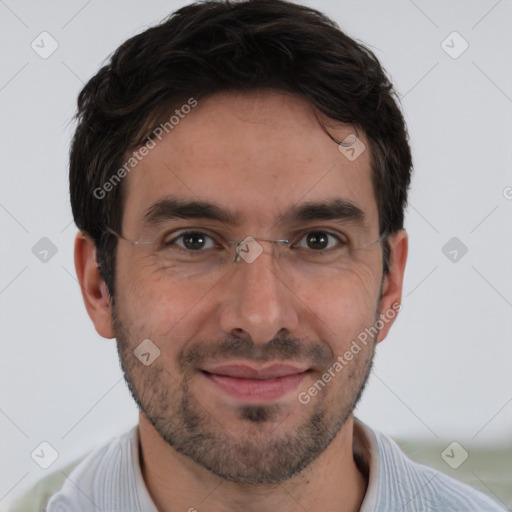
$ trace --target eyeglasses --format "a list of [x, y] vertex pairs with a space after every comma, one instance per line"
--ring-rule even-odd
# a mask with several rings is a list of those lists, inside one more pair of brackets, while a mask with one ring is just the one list
[[[363, 235], [353, 236], [355, 240], [336, 230], [316, 228], [303, 229], [295, 233], [293, 239], [276, 239], [260, 238], [249, 236], [240, 241], [227, 239], [209, 229], [196, 227], [178, 229], [162, 228], [156, 233], [152, 233], [135, 240], [129, 239], [107, 226], [104, 231], [134, 246], [146, 250], [145, 256], [164, 269], [168, 269], [180, 277], [188, 278], [207, 273], [211, 273], [230, 264], [240, 262], [253, 263], [264, 252], [262, 241], [272, 244], [272, 253], [278, 264], [288, 269], [292, 268], [311, 277], [328, 272], [350, 268], [364, 259], [366, 254], [388, 237], [385, 233], [377, 239], [367, 242], [361, 239]], [[306, 239], [306, 247], [299, 244]], [[337, 242], [331, 247], [331, 241]], [[181, 241], [181, 245], [176, 242]]]

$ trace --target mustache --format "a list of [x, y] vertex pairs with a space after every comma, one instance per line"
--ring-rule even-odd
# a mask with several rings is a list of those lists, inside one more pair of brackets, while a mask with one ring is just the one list
[[264, 344], [257, 344], [247, 337], [241, 338], [230, 336], [218, 343], [206, 342], [198, 342], [188, 345], [181, 350], [177, 359], [178, 367], [184, 372], [198, 366], [205, 361], [218, 361], [241, 358], [254, 361], [263, 362], [274, 360], [306, 362], [311, 366], [320, 368], [329, 367], [334, 361], [335, 357], [328, 345], [316, 342], [305, 344], [300, 338], [288, 336], [276, 337]]

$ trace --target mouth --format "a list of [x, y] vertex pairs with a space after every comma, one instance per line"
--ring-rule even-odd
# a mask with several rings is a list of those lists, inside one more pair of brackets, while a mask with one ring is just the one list
[[257, 368], [247, 364], [231, 364], [216, 366], [204, 366], [199, 372], [217, 389], [230, 396], [245, 403], [268, 403], [283, 397], [298, 387], [299, 383], [312, 371], [306, 367], [294, 366], [286, 364], [274, 364], [269, 366]]

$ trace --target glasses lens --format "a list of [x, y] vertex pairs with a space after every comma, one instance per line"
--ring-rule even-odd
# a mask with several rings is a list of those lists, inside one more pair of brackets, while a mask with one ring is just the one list
[[368, 237], [357, 236], [354, 232], [349, 236], [345, 233], [319, 229], [304, 229], [293, 237], [276, 240], [248, 237], [238, 243], [208, 229], [194, 227], [193, 229], [167, 230], [142, 234], [140, 238], [132, 243], [140, 246], [141, 250], [145, 250], [148, 258], [152, 258], [162, 269], [182, 278], [190, 278], [214, 273], [223, 268], [228, 269], [232, 263], [252, 264], [265, 252], [273, 255], [279, 268], [287, 272], [294, 271], [310, 277], [328, 275], [350, 268], [367, 258], [369, 253], [377, 248], [379, 240], [367, 242]]

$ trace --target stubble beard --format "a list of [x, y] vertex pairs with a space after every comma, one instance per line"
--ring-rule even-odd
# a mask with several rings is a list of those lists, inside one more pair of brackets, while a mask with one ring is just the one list
[[240, 424], [236, 435], [227, 432], [191, 392], [189, 384], [190, 375], [172, 375], [157, 358], [150, 366], [143, 366], [133, 353], [136, 343], [130, 342], [130, 330], [120, 318], [114, 305], [112, 317], [120, 361], [128, 387], [139, 408], [165, 442], [177, 451], [223, 479], [239, 484], [260, 486], [278, 484], [292, 478], [313, 462], [331, 443], [352, 413], [362, 394], [369, 377], [373, 363], [374, 343], [368, 343], [369, 350], [358, 354], [358, 363], [342, 370], [348, 373], [343, 390], [339, 388], [340, 400], [333, 401], [328, 388], [319, 391], [308, 415], [293, 431], [287, 431], [279, 425], [288, 418], [277, 404], [263, 405], [241, 405], [236, 412], [237, 420]]

